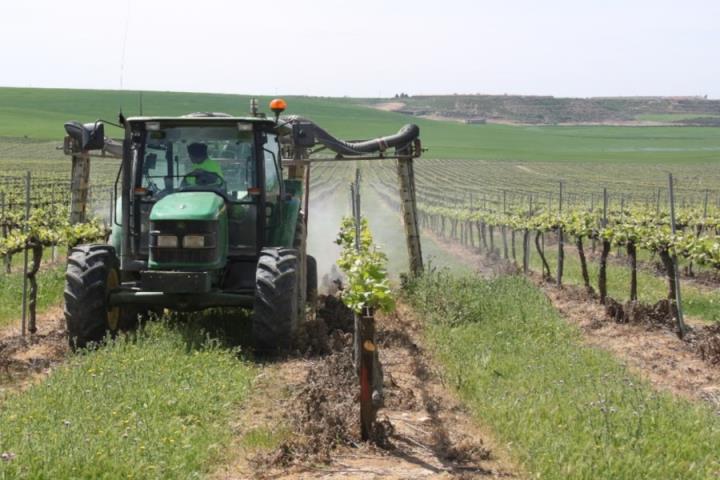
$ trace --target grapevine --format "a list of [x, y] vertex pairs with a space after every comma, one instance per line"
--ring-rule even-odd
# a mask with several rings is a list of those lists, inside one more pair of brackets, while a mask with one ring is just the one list
[[355, 226], [354, 219], [349, 216], [343, 219], [336, 243], [341, 246], [341, 254], [337, 264], [347, 277], [347, 286], [342, 293], [342, 300], [350, 309], [357, 313], [369, 310], [391, 311], [394, 307], [394, 301], [386, 270], [387, 256], [375, 246], [369, 227], [365, 218], [361, 219], [359, 249], [356, 249], [355, 238]]

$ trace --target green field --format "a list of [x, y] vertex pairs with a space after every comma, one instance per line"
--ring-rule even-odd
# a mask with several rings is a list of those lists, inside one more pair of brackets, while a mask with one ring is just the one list
[[[289, 105], [288, 114], [300, 114], [311, 118], [339, 137], [352, 138], [365, 138], [394, 132], [403, 124], [413, 121], [420, 125], [424, 144], [429, 150], [424, 156], [431, 158], [481, 159], [490, 160], [594, 162], [599, 161], [624, 162], [699, 162], [716, 161], [720, 156], [720, 129], [695, 127], [581, 127], [470, 125], [413, 118], [397, 113], [379, 111], [360, 105], [350, 99], [309, 97], [286, 97]], [[60, 142], [64, 134], [62, 123], [73, 119], [90, 122], [100, 117], [115, 122], [120, 107], [127, 116], [139, 114], [139, 94], [134, 92], [0, 88], [0, 137], [18, 139]], [[143, 97], [143, 112], [147, 115], [177, 115], [195, 111], [223, 111], [234, 114], [243, 114], [248, 111], [249, 97], [235, 95], [155, 92], [144, 92]], [[268, 97], [260, 97], [261, 105], [267, 105]], [[3, 153], [0, 159], [13, 160]], [[109, 129], [109, 133], [117, 134], [117, 130]]]

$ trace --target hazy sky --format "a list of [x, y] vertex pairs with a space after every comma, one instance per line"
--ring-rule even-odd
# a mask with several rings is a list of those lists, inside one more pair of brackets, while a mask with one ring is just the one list
[[189, 0], [0, 0], [0, 86], [16, 86], [195, 91], [261, 94], [298, 94], [340, 96], [391, 96], [396, 93], [510, 93], [567, 96], [648, 95], [707, 95], [720, 99], [720, 0], [547, 0], [543, 1], [305, 0], [299, 1]]

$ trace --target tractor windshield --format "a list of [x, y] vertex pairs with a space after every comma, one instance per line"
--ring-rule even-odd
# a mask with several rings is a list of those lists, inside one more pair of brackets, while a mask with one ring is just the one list
[[148, 127], [144, 148], [144, 158], [142, 164], [142, 185], [156, 198], [171, 192], [199, 190], [215, 190], [237, 201], [252, 201], [247, 191], [256, 185], [256, 171], [253, 159], [253, 132], [238, 124], [230, 126], [173, 126], [152, 129]]

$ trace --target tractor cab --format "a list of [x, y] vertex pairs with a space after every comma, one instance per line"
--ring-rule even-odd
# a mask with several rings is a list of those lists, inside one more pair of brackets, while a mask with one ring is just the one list
[[[130, 118], [126, 120], [126, 146], [123, 158], [123, 182], [117, 218], [114, 223], [111, 244], [119, 254], [121, 269], [132, 286], [164, 293], [208, 293], [214, 290], [253, 293], [257, 258], [263, 247], [293, 246], [300, 205], [299, 197], [285, 194], [276, 122], [258, 117], [232, 117], [220, 114], [193, 114], [178, 118]], [[199, 308], [206, 306], [207, 300], [191, 304]], [[302, 189], [293, 184], [292, 191], [297, 195]]]

